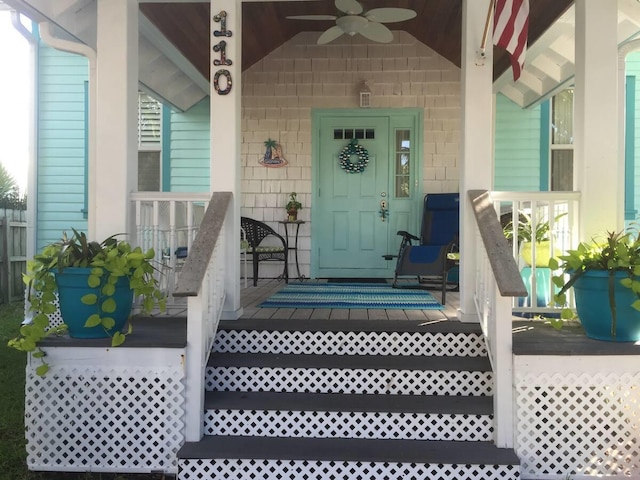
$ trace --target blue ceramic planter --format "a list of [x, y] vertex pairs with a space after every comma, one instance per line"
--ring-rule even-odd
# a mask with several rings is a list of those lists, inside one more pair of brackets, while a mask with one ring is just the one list
[[624, 341], [640, 341], [640, 312], [630, 306], [638, 297], [629, 289], [619, 284], [620, 280], [628, 276], [625, 272], [616, 272], [616, 279], [615, 296], [617, 315], [616, 337], [612, 338], [611, 325], [611, 313], [609, 304], [608, 283], [608, 271], [589, 271], [577, 280], [573, 287], [575, 296], [577, 312], [581, 323], [588, 337], [599, 340], [626, 342]]
[[130, 288], [129, 279], [121, 276], [116, 284], [116, 291], [113, 297], [117, 305], [116, 311], [111, 314], [102, 314], [115, 319], [115, 327], [108, 332], [101, 326], [86, 328], [84, 325], [88, 317], [95, 313], [100, 313], [100, 305], [85, 305], [80, 301], [83, 296], [91, 293], [99, 295], [99, 288], [92, 288], [88, 286], [88, 278], [91, 268], [65, 268], [62, 273], [56, 272], [55, 277], [58, 290], [60, 312], [64, 322], [68, 327], [69, 335], [74, 338], [104, 338], [112, 335], [116, 332], [122, 330], [131, 312], [133, 299], [133, 292]]

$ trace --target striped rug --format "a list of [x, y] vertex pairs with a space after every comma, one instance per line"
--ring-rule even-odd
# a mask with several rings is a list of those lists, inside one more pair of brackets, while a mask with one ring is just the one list
[[307, 308], [354, 309], [413, 309], [436, 310], [445, 308], [426, 290], [410, 289], [395, 289], [389, 285], [373, 284], [295, 283], [287, 285], [258, 306], [262, 308], [294, 308], [303, 309]]

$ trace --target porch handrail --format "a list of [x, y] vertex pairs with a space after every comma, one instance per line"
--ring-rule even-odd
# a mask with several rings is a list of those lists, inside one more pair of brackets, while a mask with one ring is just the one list
[[159, 266], [156, 276], [166, 291], [168, 307], [173, 308], [174, 302], [173, 292], [180, 269], [186, 253], [190, 250], [211, 196], [209, 192], [192, 193], [170, 192], [136, 192], [131, 195], [134, 210], [136, 243], [146, 251], [151, 248], [155, 249], [156, 261]]
[[527, 296], [527, 291], [505, 236], [489, 192], [485, 190], [469, 190], [468, 194], [476, 221], [476, 235], [478, 245], [475, 251], [479, 253], [476, 259], [476, 283], [474, 298], [480, 319], [493, 371], [494, 387], [493, 403], [494, 407], [494, 443], [501, 448], [512, 448], [514, 444], [514, 433], [513, 414], [514, 410], [513, 385], [512, 330], [512, 302], [510, 297]]
[[187, 297], [187, 352], [185, 361], [186, 381], [185, 395], [186, 399], [186, 412], [185, 441], [200, 441], [203, 431], [205, 370], [221, 315], [225, 298], [224, 267], [226, 256], [224, 238], [225, 218], [232, 202], [232, 192], [217, 192], [212, 194], [210, 201], [183, 267], [174, 292], [174, 297]]
[[[548, 305], [553, 296], [555, 288], [551, 281], [551, 272], [547, 269], [548, 258], [556, 256], [577, 247], [580, 228], [580, 192], [568, 191], [557, 192], [549, 191], [522, 192], [504, 191], [491, 191], [491, 199], [500, 215], [502, 226], [509, 220], [509, 229], [513, 234], [511, 244], [513, 256], [522, 268], [528, 268], [523, 277], [529, 290], [527, 298], [513, 299], [513, 311], [525, 313], [530, 315], [539, 314], [545, 315], [558, 313], [556, 309]], [[531, 241], [521, 239], [518, 234], [525, 220], [524, 231], [531, 234]], [[546, 252], [543, 251], [543, 244], [537, 237], [540, 231], [547, 238]], [[520, 249], [527, 246], [531, 249], [527, 259]], [[522, 213], [527, 213], [529, 218], [521, 218]], [[545, 233], [545, 223], [547, 228]]]

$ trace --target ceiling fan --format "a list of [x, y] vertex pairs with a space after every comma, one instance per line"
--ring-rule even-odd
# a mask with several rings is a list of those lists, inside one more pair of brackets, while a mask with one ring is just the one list
[[393, 39], [393, 33], [383, 24], [404, 21], [416, 17], [416, 12], [412, 10], [403, 8], [376, 8], [365, 12], [361, 4], [356, 0], [335, 0], [335, 6], [341, 12], [337, 15], [309, 15], [287, 16], [286, 19], [305, 20], [335, 20], [336, 25], [325, 31], [318, 39], [317, 43], [321, 45], [329, 43], [345, 33], [349, 35], [361, 34], [370, 40], [381, 43], [390, 43]]

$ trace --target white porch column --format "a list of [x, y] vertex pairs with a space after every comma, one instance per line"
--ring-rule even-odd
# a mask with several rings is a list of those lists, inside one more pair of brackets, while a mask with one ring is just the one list
[[[241, 52], [242, 5], [241, 0], [211, 0], [211, 83], [210, 132], [211, 144], [210, 178], [211, 191], [229, 191], [233, 193], [232, 205], [225, 220], [225, 238], [227, 255], [225, 267], [226, 275], [225, 283], [227, 291], [223, 314], [223, 319], [237, 319], [242, 313], [240, 298], [240, 233], [241, 157]], [[228, 71], [232, 82], [230, 91], [224, 95], [219, 94], [214, 87], [214, 80], [216, 73], [224, 70]], [[214, 36], [214, 31], [222, 31], [222, 23], [214, 21], [214, 16], [226, 11], [226, 30], [231, 32], [231, 36]], [[222, 41], [226, 43], [224, 56], [231, 61], [231, 65], [214, 65], [214, 61], [222, 59], [221, 51], [214, 51], [214, 47], [219, 48]], [[228, 86], [226, 75], [219, 75], [219, 90], [225, 90]]]
[[575, 0], [575, 20], [576, 26], [575, 45], [576, 61], [574, 111], [574, 133], [575, 139], [574, 180], [575, 188], [582, 192], [580, 205], [581, 225], [580, 240], [589, 240], [595, 235], [601, 235], [608, 230], [617, 230], [623, 228], [624, 218], [624, 157], [618, 146], [619, 132], [618, 97], [617, 1], [600, 1]]
[[138, 78], [138, 0], [99, 0], [97, 6], [97, 34], [96, 107], [95, 124], [89, 127], [95, 130], [96, 149], [95, 162], [89, 165], [89, 236], [99, 241], [113, 234], [130, 232], [130, 193], [137, 188], [137, 102]]
[[461, 61], [462, 77], [462, 129], [460, 178], [461, 210], [460, 243], [461, 258], [460, 265], [460, 310], [458, 314], [461, 321], [478, 321], [472, 294], [474, 290], [476, 257], [474, 248], [475, 240], [473, 236], [475, 220], [466, 192], [472, 189], [491, 189], [493, 172], [493, 115], [494, 101], [492, 92], [493, 52], [491, 31], [488, 36], [485, 61], [480, 61], [478, 56], [490, 1], [486, 0], [464, 0], [462, 18], [462, 57]]

